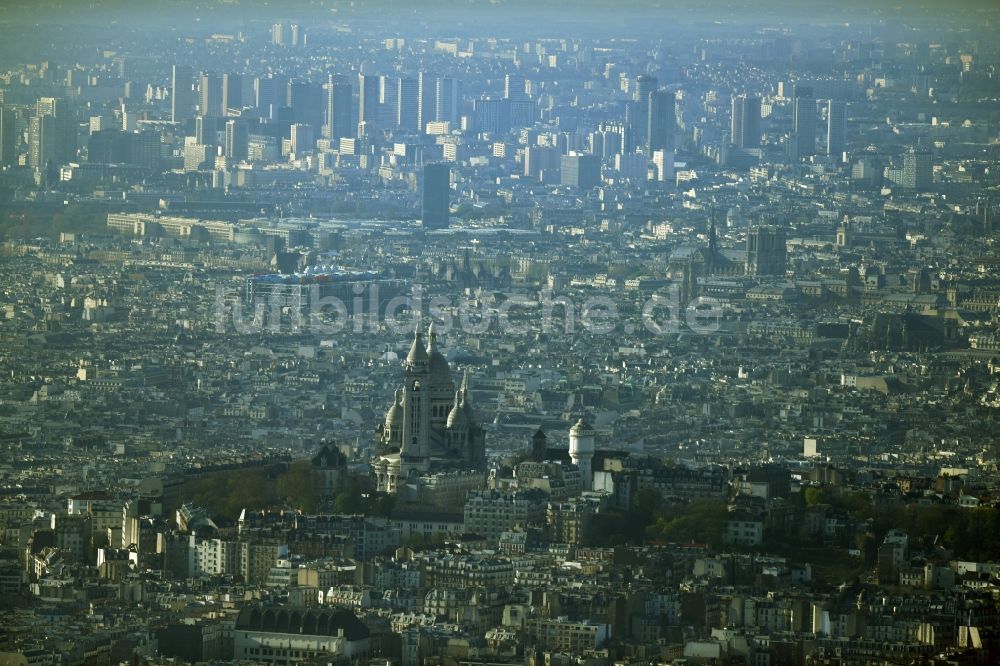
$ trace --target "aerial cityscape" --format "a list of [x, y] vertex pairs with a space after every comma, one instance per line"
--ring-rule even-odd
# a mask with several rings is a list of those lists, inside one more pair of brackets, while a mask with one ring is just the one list
[[0, 666], [211, 664], [306, 664], [376, 666], [956, 666], [1000, 664], [1000, 229], [1000, 8], [990, 0], [892, 2], [493, 0], [3, 0], [0, 4]]

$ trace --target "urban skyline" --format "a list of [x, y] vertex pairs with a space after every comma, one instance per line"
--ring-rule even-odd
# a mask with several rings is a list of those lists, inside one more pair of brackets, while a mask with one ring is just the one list
[[709, 2], [341, 1], [153, 0], [10, 1], [0, 10], [0, 664], [295, 663], [382, 666], [982, 665], [1000, 660], [1000, 232], [994, 224], [1000, 185], [1000, 9], [991, 2]]

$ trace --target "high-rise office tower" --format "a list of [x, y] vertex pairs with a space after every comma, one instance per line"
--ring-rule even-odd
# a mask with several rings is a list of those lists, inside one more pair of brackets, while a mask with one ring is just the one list
[[523, 76], [511, 74], [505, 75], [504, 98], [514, 101], [524, 101], [528, 99], [526, 91], [525, 80]]
[[159, 168], [161, 157], [161, 138], [158, 130], [143, 129], [145, 130], [125, 135], [130, 138], [130, 149], [131, 163], [154, 170]]
[[28, 150], [29, 154], [29, 164], [36, 172], [72, 159], [76, 151], [76, 133], [66, 100], [62, 98], [42, 97], [36, 101], [36, 112], [29, 122]]
[[426, 132], [427, 123], [435, 120], [435, 115], [436, 79], [426, 72], [419, 72], [417, 80], [418, 82], [418, 129], [421, 133]]
[[379, 108], [379, 77], [374, 75], [359, 74], [359, 95], [358, 118], [359, 127], [364, 123], [366, 133], [371, 136], [377, 135], [378, 130]]
[[46, 115], [42, 116], [36, 115], [30, 118], [28, 130], [28, 162], [30, 167], [36, 171], [40, 171], [56, 160], [57, 150], [57, 123], [54, 117]]
[[216, 118], [211, 116], [202, 116], [200, 115], [195, 118], [195, 139], [198, 144], [203, 145], [216, 145]]
[[294, 80], [289, 82], [288, 89], [287, 105], [291, 110], [291, 118], [293, 122], [310, 125], [318, 131], [325, 121], [325, 99], [322, 85], [310, 82]]
[[655, 179], [660, 182], [674, 182], [676, 176], [674, 166], [674, 154], [672, 151], [659, 149], [652, 152], [652, 162], [656, 169]]
[[326, 110], [324, 128], [324, 137], [338, 142], [342, 138], [351, 138], [355, 136], [356, 128], [352, 130], [352, 87], [345, 78], [330, 74], [326, 86]]
[[923, 147], [912, 147], [903, 156], [902, 180], [901, 185], [906, 188], [920, 190], [927, 190], [931, 188], [933, 181], [933, 158], [931, 152]]
[[64, 118], [68, 117], [68, 107], [65, 99], [53, 97], [39, 97], [36, 102], [36, 115], [43, 116], [50, 116]]
[[634, 153], [636, 150], [637, 145], [635, 137], [635, 129], [630, 123], [625, 122], [617, 130], [621, 136], [621, 140], [620, 153], [628, 155]]
[[480, 133], [501, 134], [508, 132], [511, 128], [511, 100], [501, 99], [483, 98], [474, 101], [474, 108], [475, 130]]
[[609, 123], [600, 123], [598, 130], [595, 134], [594, 142], [600, 145], [600, 152], [596, 149], [591, 152], [600, 155], [603, 159], [610, 160], [616, 155], [621, 154], [623, 149], [623, 141], [624, 125], [620, 123]]
[[558, 149], [553, 146], [528, 145], [525, 150], [524, 159], [524, 175], [542, 180], [547, 183], [558, 182], [560, 169], [560, 155]]
[[11, 110], [0, 105], [0, 168], [14, 165], [17, 161], [16, 149], [17, 143], [16, 139], [17, 135], [15, 114]]
[[284, 24], [280, 23], [276, 23], [272, 25], [271, 32], [271, 43], [274, 45], [283, 46], [285, 43], [285, 39]]
[[647, 146], [648, 154], [652, 155], [657, 151], [668, 151], [672, 153], [674, 149], [674, 130], [676, 125], [675, 112], [675, 94], [666, 90], [653, 90], [648, 97], [647, 124]]
[[384, 128], [391, 127], [395, 127], [397, 120], [397, 108], [398, 78], [386, 75], [379, 75], [379, 95], [380, 113], [379, 126]]
[[976, 203], [975, 214], [975, 218], [980, 222], [982, 233], [987, 235], [992, 233], [993, 229], [993, 211], [991, 201], [988, 197], [978, 199]]
[[190, 67], [183, 65], [174, 65], [172, 69], [171, 84], [171, 121], [176, 122], [182, 122], [193, 117], [194, 113], [195, 99], [192, 87], [193, 72]]
[[835, 156], [839, 159], [845, 150], [846, 136], [846, 104], [843, 102], [829, 99], [827, 113], [827, 140], [826, 151], [828, 155]]
[[185, 172], [196, 171], [211, 169], [214, 154], [213, 147], [197, 143], [193, 141], [184, 144], [184, 168]]
[[300, 45], [301, 41], [301, 37], [300, 26], [294, 23], [290, 25], [290, 38], [291, 46], [296, 47]]
[[459, 113], [459, 100], [458, 81], [450, 77], [438, 78], [436, 84], [435, 107], [435, 120], [443, 122], [450, 122], [453, 127], [457, 125]]
[[512, 128], [522, 128], [532, 126], [537, 119], [538, 109], [534, 101], [527, 99], [522, 100], [503, 100], [510, 106], [510, 124]]
[[582, 191], [589, 190], [599, 185], [601, 178], [601, 166], [600, 159], [597, 155], [576, 153], [570, 153], [561, 156], [560, 165], [560, 181], [563, 186], [575, 188]]
[[132, 78], [134, 69], [133, 62], [123, 57], [117, 57], [112, 60], [116, 76], [124, 81], [127, 81]]
[[793, 90], [793, 134], [790, 147], [793, 159], [798, 159], [815, 154], [816, 134], [816, 103], [812, 87], [796, 84]]
[[761, 136], [761, 105], [759, 97], [741, 95], [732, 98], [731, 119], [731, 141], [736, 147], [744, 149], [760, 148]]
[[658, 88], [658, 80], [654, 77], [646, 75], [639, 75], [634, 79], [633, 104], [634, 113], [631, 118], [637, 141], [640, 145], [646, 145], [648, 136], [649, 96]]
[[199, 85], [199, 115], [207, 117], [220, 117], [224, 115], [223, 100], [223, 79], [214, 73], [201, 73]]
[[286, 105], [288, 80], [285, 76], [269, 74], [268, 76], [255, 79], [255, 105], [262, 117], [267, 118], [277, 118], [280, 108]]
[[290, 126], [290, 139], [291, 149], [294, 154], [298, 155], [304, 152], [311, 151], [315, 145], [311, 126], [304, 124], [295, 123]]
[[413, 78], [401, 78], [397, 81], [396, 102], [396, 126], [402, 129], [411, 130], [417, 130], [419, 117], [419, 90], [418, 81]]
[[751, 230], [747, 237], [746, 244], [746, 260], [745, 271], [751, 275], [785, 275], [787, 260], [785, 233], [783, 229], [768, 225], [762, 225]]
[[240, 74], [232, 73], [227, 73], [223, 75], [222, 94], [222, 110], [224, 115], [228, 115], [230, 110], [240, 110], [243, 106], [243, 78]]
[[110, 128], [110, 123], [106, 117], [102, 115], [98, 115], [89, 117], [89, 133], [92, 134], [96, 132]]
[[227, 159], [237, 161], [247, 159], [248, 131], [246, 123], [241, 119], [232, 119], [226, 122], [224, 154]]
[[449, 220], [450, 176], [450, 165], [443, 163], [432, 163], [424, 165], [423, 172], [422, 195], [422, 223], [425, 228], [434, 229], [447, 228]]

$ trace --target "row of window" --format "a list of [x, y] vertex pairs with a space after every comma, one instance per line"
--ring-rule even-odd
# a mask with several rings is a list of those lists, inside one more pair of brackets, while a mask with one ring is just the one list
[[302, 658], [311, 658], [321, 653], [309, 650], [262, 647], [264, 648], [248, 648], [245, 653], [249, 656], [281, 657]]

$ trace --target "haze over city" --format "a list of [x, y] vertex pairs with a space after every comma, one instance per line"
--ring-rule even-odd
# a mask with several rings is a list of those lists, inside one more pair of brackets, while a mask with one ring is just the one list
[[0, 665], [294, 663], [381, 666], [981, 665], [1000, 662], [1000, 231], [995, 223], [1000, 179], [1000, 7], [988, 0], [950, 2], [490, 1], [5, 0], [0, 8]]

